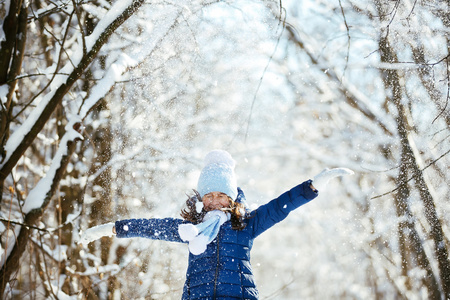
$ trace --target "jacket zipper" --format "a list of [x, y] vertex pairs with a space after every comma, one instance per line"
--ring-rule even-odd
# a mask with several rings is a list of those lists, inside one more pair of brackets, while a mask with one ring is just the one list
[[213, 300], [217, 299], [216, 298], [217, 283], [219, 270], [220, 259], [219, 252], [219, 239], [220, 231], [217, 237], [217, 260], [215, 276], [214, 283], [214, 287]]

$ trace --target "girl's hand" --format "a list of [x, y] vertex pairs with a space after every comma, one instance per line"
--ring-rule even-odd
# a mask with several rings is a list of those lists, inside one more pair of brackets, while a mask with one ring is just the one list
[[337, 168], [331, 169], [325, 168], [323, 171], [315, 176], [311, 184], [311, 187], [320, 190], [324, 189], [328, 182], [333, 178], [340, 176], [351, 175], [355, 173], [351, 170], [346, 168]]
[[99, 239], [104, 236], [113, 236], [115, 233], [115, 223], [111, 222], [112, 223], [108, 223], [92, 227], [83, 232], [78, 243], [86, 245], [86, 246], [91, 242], [95, 240]]

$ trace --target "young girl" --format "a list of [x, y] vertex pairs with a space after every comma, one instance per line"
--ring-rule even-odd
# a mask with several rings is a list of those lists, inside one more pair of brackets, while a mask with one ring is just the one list
[[275, 224], [286, 218], [290, 212], [317, 197], [318, 193], [314, 185], [326, 183], [330, 178], [351, 173], [346, 169], [340, 169], [326, 170], [311, 180], [306, 181], [296, 186], [270, 202], [252, 211], [247, 206], [243, 192], [237, 187], [234, 171], [235, 163], [230, 154], [222, 150], [214, 150], [205, 157], [205, 165], [199, 178], [195, 195], [186, 201], [186, 208], [181, 211], [182, 219], [173, 218], [155, 219], [129, 219], [115, 222], [112, 232], [119, 238], [141, 237], [189, 244], [189, 261], [182, 299], [259, 299], [250, 262], [250, 252], [255, 238]]

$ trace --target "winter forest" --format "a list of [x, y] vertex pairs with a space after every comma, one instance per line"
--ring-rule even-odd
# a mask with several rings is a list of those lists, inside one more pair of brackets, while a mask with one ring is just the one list
[[106, 236], [87, 245], [79, 243], [81, 234], [90, 227], [127, 218], [177, 217], [195, 185], [207, 151], [224, 148], [236, 159], [238, 183], [253, 209], [327, 168], [347, 167], [356, 174], [331, 181], [315, 200], [302, 207], [255, 240], [251, 259], [261, 299], [450, 299], [450, 171], [450, 1], [440, 0], [337, 0], [223, 0], [147, 0], [86, 1], [0, 0], [0, 184], [1, 188], [0, 209], [0, 294], [2, 299], [180, 299], [186, 271], [188, 251], [185, 245], [138, 238], [124, 240]]

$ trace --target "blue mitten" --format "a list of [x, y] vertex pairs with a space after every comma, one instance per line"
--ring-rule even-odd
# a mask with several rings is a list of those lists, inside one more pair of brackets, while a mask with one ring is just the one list
[[337, 168], [331, 169], [325, 168], [323, 171], [315, 176], [312, 182], [312, 184], [316, 189], [320, 191], [324, 189], [329, 181], [333, 178], [340, 176], [351, 175], [355, 173], [351, 170], [346, 168]]
[[189, 242], [189, 249], [192, 254], [197, 255], [203, 253], [206, 249], [207, 245], [215, 239], [220, 229], [220, 226], [225, 222], [230, 219], [230, 214], [219, 210], [215, 210], [207, 213], [204, 218], [202, 223], [196, 225], [192, 224], [183, 224], [179, 225], [178, 230], [181, 240]]

